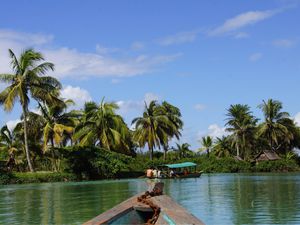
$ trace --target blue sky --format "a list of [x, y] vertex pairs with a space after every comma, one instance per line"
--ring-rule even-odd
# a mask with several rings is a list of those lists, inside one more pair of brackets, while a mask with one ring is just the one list
[[[220, 136], [224, 133], [226, 108], [235, 103], [249, 104], [256, 116], [262, 117], [256, 106], [264, 99], [273, 98], [283, 102], [284, 110], [288, 111], [295, 120], [300, 122], [299, 86], [300, 82], [300, 2], [283, 0], [265, 1], [144, 1], [58, 1], [7, 1], [1, 3], [0, 26], [0, 72], [9, 72], [9, 61], [7, 49], [11, 48], [17, 53], [29, 46], [43, 52], [47, 60], [56, 63], [56, 70], [52, 75], [60, 79], [64, 86], [62, 93], [63, 97], [72, 98], [81, 105], [88, 100], [100, 101], [104, 95], [107, 101], [116, 101], [120, 106], [120, 112], [129, 124], [133, 118], [141, 114], [143, 109], [143, 102], [154, 99], [167, 101], [181, 108], [185, 125], [181, 142], [190, 142], [195, 149], [200, 146], [197, 140], [204, 135]], [[20, 114], [20, 109], [17, 105], [12, 113], [7, 113], [0, 109], [0, 125], [7, 123], [13, 125]], [[6, 85], [0, 83], [0, 91]]]

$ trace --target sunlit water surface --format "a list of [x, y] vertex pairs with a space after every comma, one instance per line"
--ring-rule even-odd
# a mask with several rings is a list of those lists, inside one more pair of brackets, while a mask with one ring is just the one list
[[[220, 174], [204, 175], [199, 178], [164, 180], [166, 193], [207, 224], [300, 224], [300, 173], [283, 173], [281, 174]], [[92, 218], [131, 196], [146, 190], [146, 180], [140, 179], [131, 179], [127, 180], [100, 181], [92, 182], [54, 183], [0, 186], [0, 224], [80, 224]]]

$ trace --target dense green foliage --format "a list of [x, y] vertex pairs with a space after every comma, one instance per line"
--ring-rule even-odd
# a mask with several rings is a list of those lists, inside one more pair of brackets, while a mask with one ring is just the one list
[[[183, 123], [180, 109], [165, 101], [160, 102], [156, 101], [145, 102], [144, 113], [132, 121], [133, 129], [129, 128], [122, 116], [118, 114], [119, 105], [114, 102], [107, 102], [103, 99], [99, 104], [94, 102], [86, 102], [82, 110], [69, 110], [68, 106], [75, 103], [69, 99], [63, 99], [60, 92], [61, 86], [60, 82], [54, 78], [47, 76], [47, 72], [54, 69], [54, 64], [44, 61], [42, 54], [31, 49], [27, 49], [18, 57], [9, 49], [13, 74], [0, 74], [0, 81], [9, 84], [0, 94], [0, 103], [6, 111], [11, 111], [17, 102], [21, 103], [22, 111], [20, 121], [12, 131], [5, 124], [0, 131], [0, 158], [2, 171], [1, 180], [6, 181], [20, 182], [35, 181], [39, 182], [63, 180], [65, 173], [72, 174], [78, 179], [115, 178], [142, 172], [149, 167], [169, 163], [188, 161], [193, 161], [199, 164], [199, 168], [205, 172], [282, 171], [292, 171], [298, 169], [299, 159], [293, 155], [293, 150], [300, 147], [300, 129], [287, 112], [283, 111], [283, 106], [281, 102], [271, 99], [262, 102], [258, 107], [264, 115], [261, 120], [252, 114], [250, 106], [242, 104], [231, 105], [227, 110], [225, 127], [228, 134], [222, 137], [216, 137], [206, 136], [201, 138], [199, 151], [190, 148], [189, 143], [174, 143], [174, 140], [180, 141]], [[264, 151], [268, 150], [278, 154], [282, 160], [257, 163], [257, 155]], [[24, 174], [24, 177], [16, 172], [35, 171], [48, 171], [50, 173]], [[38, 110], [30, 111], [28, 106], [31, 101], [35, 102]], [[138, 148], [145, 153], [137, 153]], [[148, 152], [143, 151], [148, 148]]]
[[60, 182], [73, 181], [77, 180], [77, 177], [73, 174], [69, 173], [51, 172], [34, 172], [36, 173], [29, 172], [23, 173], [25, 172], [19, 173], [21, 172], [14, 172], [12, 173], [4, 173], [0, 174], [0, 184], [15, 184], [32, 183], [53, 182]]

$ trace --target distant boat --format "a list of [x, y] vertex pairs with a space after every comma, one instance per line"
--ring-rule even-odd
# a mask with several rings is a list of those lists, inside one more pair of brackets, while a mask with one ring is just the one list
[[156, 171], [152, 174], [154, 175], [150, 177], [147, 177], [152, 179], [155, 178], [164, 179], [183, 178], [196, 178], [201, 176], [202, 172], [203, 171], [198, 171], [196, 170], [197, 164], [196, 164], [192, 162], [183, 162], [185, 163], [168, 164], [162, 165], [157, 167]]
[[163, 183], [153, 183], [152, 187], [147, 192], [134, 196], [119, 204], [113, 208], [101, 214], [88, 222], [84, 223], [84, 225], [93, 225], [108, 224], [112, 225], [119, 224], [144, 224], [167, 225], [192, 224], [203, 225], [204, 223], [200, 220], [191, 214], [185, 209], [169, 197], [163, 194]]

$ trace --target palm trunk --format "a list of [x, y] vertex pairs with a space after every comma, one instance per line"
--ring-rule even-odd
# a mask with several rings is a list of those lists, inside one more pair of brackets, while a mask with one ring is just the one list
[[151, 162], [153, 159], [153, 147], [150, 147], [149, 149], [150, 157]]
[[239, 145], [237, 143], [237, 156], [241, 155], [240, 154]]
[[168, 146], [164, 145], [164, 161], [166, 161], [167, 156]]
[[51, 139], [51, 146], [52, 144], [51, 153], [52, 157], [53, 161], [52, 160], [53, 166], [53, 168], [55, 172], [57, 172], [56, 163], [54, 151], [54, 142], [52, 136]]
[[209, 153], [209, 148], [207, 148], [207, 156], [209, 159], [209, 155], [210, 151]]
[[24, 118], [23, 125], [24, 123], [24, 137], [25, 149], [27, 161], [30, 172], [34, 172], [34, 169], [31, 162], [29, 151], [28, 143], [27, 126], [27, 110], [24, 105], [22, 106]]

